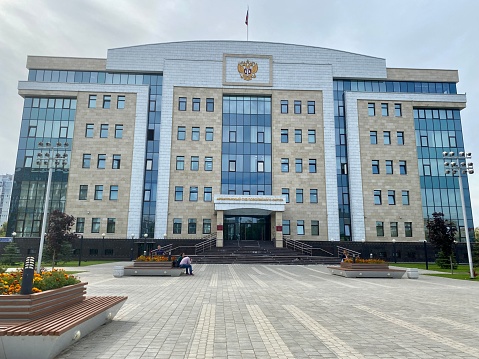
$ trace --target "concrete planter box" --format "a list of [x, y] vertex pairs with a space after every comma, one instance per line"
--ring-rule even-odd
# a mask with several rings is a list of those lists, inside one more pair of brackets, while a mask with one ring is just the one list
[[404, 270], [390, 269], [387, 263], [376, 264], [360, 263], [355, 263], [341, 262], [340, 266], [332, 266], [328, 267], [331, 273], [331, 274], [345, 277], [350, 278], [395, 278], [399, 279], [403, 276], [406, 271]]
[[135, 261], [132, 266], [124, 267], [124, 276], [179, 276], [184, 273], [184, 269], [180, 268], [173, 268], [173, 261], [149, 262]]

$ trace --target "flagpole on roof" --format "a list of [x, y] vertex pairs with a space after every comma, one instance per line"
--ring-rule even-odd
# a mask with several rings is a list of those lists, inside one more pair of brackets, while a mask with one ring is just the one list
[[248, 25], [249, 21], [248, 16], [249, 18], [249, 6], [248, 4], [246, 16], [245, 23], [247, 27], [247, 42], [249, 39], [249, 27]]

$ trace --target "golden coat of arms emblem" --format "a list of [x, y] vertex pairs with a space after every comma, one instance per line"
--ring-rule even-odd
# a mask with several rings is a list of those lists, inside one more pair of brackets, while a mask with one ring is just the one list
[[243, 61], [239, 63], [238, 64], [238, 71], [240, 75], [241, 78], [246, 81], [249, 81], [256, 77], [256, 73], [258, 70], [258, 64], [255, 62], [250, 62], [248, 59], [247, 61]]

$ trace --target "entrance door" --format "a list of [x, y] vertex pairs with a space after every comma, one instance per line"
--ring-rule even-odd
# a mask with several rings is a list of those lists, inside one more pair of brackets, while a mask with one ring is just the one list
[[226, 228], [226, 240], [234, 240], [238, 241], [253, 240], [259, 241], [270, 240], [270, 216], [253, 216], [249, 217], [245, 216], [225, 216], [224, 220], [224, 224]]

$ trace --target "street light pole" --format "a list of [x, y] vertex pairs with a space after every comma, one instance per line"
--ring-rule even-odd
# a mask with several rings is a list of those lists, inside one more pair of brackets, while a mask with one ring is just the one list
[[146, 257], [147, 253], [147, 247], [146, 249], [148, 235], [146, 232], [144, 235], [144, 254]]
[[[443, 157], [446, 162], [444, 162], [445, 170], [445, 174], [452, 174], [453, 177], [457, 172], [458, 177], [460, 192], [463, 216], [465, 232], [467, 250], [470, 273], [470, 278], [473, 279], [474, 277], [474, 272], [472, 260], [472, 255], [469, 236], [469, 230], [467, 220], [466, 206], [465, 205], [462, 177], [463, 174], [474, 174], [473, 164], [472, 162], [466, 163], [466, 160], [470, 160], [473, 155], [469, 152], [461, 152], [456, 156], [454, 152], [443, 152]], [[451, 159], [451, 162], [446, 161]]]
[[428, 262], [427, 247], [427, 242], [424, 238], [423, 242], [424, 244], [425, 260], [426, 270], [428, 270]]
[[393, 251], [394, 263], [397, 263], [396, 246], [396, 240], [394, 239], [392, 240], [393, 244]]

